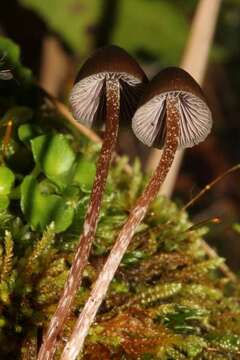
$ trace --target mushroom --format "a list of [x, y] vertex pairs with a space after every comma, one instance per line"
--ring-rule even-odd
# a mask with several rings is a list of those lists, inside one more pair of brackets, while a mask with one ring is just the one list
[[165, 144], [167, 125], [166, 117], [167, 103], [168, 99], [172, 98], [177, 100], [177, 106], [180, 117], [179, 124], [179, 130], [178, 147], [181, 148], [191, 147], [203, 141], [211, 131], [212, 123], [212, 119], [210, 111], [203, 93], [200, 87], [194, 79], [184, 70], [176, 67], [169, 67], [164, 70], [155, 76], [148, 88], [134, 117], [132, 123], [132, 127], [135, 134], [139, 140], [149, 147], [153, 146], [161, 149]]
[[183, 70], [178, 68], [167, 68], [158, 74], [149, 84], [146, 88], [139, 106], [133, 118], [132, 123], [133, 129], [137, 137], [147, 145], [150, 146], [163, 147], [163, 152], [158, 166], [141, 196], [137, 200], [126, 222], [120, 232], [107, 260], [94, 285], [90, 295], [77, 321], [70, 339], [66, 345], [62, 355], [61, 360], [75, 360], [83, 345], [85, 338], [98, 310], [105, 296], [111, 281], [134, 234], [136, 228], [143, 219], [147, 211], [150, 204], [157, 195], [160, 188], [172, 164], [177, 148], [183, 146], [183, 147], [192, 146], [204, 140], [210, 131], [212, 124], [212, 116], [202, 91], [200, 87], [190, 75]]
[[65, 286], [56, 310], [52, 318], [49, 326], [43, 338], [43, 342], [38, 355], [38, 360], [51, 360], [54, 354], [57, 337], [60, 332], [63, 328], [65, 322], [70, 312], [75, 295], [81, 283], [83, 271], [87, 263], [92, 243], [96, 230], [99, 214], [101, 201], [106, 182], [112, 154], [116, 145], [119, 122], [119, 117], [124, 119], [130, 122], [135, 110], [144, 85], [147, 81], [146, 75], [134, 59], [122, 49], [116, 46], [108, 46], [95, 51], [91, 57], [86, 61], [79, 72], [74, 86], [70, 95], [70, 103], [73, 114], [77, 120], [89, 127], [92, 126], [100, 127], [105, 125], [105, 131], [102, 146], [97, 165], [95, 178], [83, 226], [83, 232], [80, 237], [79, 242]]

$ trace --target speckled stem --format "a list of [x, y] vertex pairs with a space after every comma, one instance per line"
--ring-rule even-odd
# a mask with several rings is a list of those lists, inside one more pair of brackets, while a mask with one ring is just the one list
[[145, 190], [138, 200], [135, 206], [132, 210], [127, 221], [121, 230], [116, 241], [104, 266], [82, 311], [78, 319], [69, 342], [66, 345], [60, 360], [75, 360], [82, 348], [90, 327], [103, 300], [106, 294], [111, 281], [121, 261], [123, 256], [127, 249], [137, 227], [144, 217], [150, 204], [157, 195], [162, 184], [165, 179], [173, 161], [178, 145], [179, 124], [178, 99], [175, 97], [168, 96], [167, 103], [167, 130], [166, 141], [161, 159], [155, 172]]
[[87, 263], [93, 239], [95, 234], [98, 221], [101, 201], [106, 182], [112, 154], [114, 150], [117, 138], [119, 123], [120, 97], [120, 89], [118, 80], [110, 79], [106, 81], [106, 129], [100, 154], [97, 165], [96, 175], [93, 186], [87, 212], [85, 218], [82, 235], [80, 236], [79, 245], [76, 251], [70, 271], [62, 294], [56, 310], [52, 318], [47, 331], [44, 336], [42, 345], [38, 355], [38, 360], [51, 360], [54, 354], [56, 345], [57, 337], [62, 330], [66, 320], [70, 313], [75, 295], [80, 286], [82, 278], [83, 271]]

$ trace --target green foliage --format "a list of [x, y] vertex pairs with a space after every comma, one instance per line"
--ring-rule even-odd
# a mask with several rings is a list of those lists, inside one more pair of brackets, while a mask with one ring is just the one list
[[9, 194], [13, 185], [15, 178], [14, 174], [13, 173], [10, 169], [5, 166], [0, 166], [0, 211], [6, 209], [9, 205]]
[[44, 260], [44, 253], [46, 257], [53, 242], [55, 234], [54, 232], [55, 230], [53, 224], [46, 229], [46, 230], [43, 234], [42, 238], [38, 241], [37, 242], [32, 251], [30, 256], [27, 258], [25, 267], [27, 275], [31, 275], [38, 272], [39, 266], [39, 262]]
[[72, 166], [75, 159], [75, 155], [69, 144], [67, 140], [64, 136], [60, 134], [54, 135], [43, 135], [38, 137], [31, 140], [31, 144], [33, 156], [36, 164], [40, 166], [41, 170], [45, 173], [46, 177], [54, 182], [60, 186], [66, 186], [67, 180], [69, 176], [70, 170]]
[[[22, 103], [17, 96], [9, 102], [9, 95], [0, 96], [2, 106], [0, 114], [0, 147], [2, 195], [8, 199], [0, 212], [0, 359], [35, 360], [39, 341], [55, 309], [70, 267], [81, 231], [95, 169], [99, 148], [80, 134], [76, 137], [67, 131], [67, 125], [59, 129], [59, 115], [45, 103], [43, 107]], [[239, 359], [240, 347], [240, 310], [239, 299], [240, 289], [239, 280], [234, 283], [223, 275], [219, 268], [224, 260], [220, 258], [208, 259], [201, 245], [202, 238], [206, 232], [206, 228], [194, 230], [187, 214], [170, 201], [159, 196], [152, 204], [143, 222], [138, 228], [112, 283], [102, 307], [87, 339], [81, 359], [86, 360], [106, 359], [144, 360], [234, 360]], [[135, 162], [130, 176], [125, 170], [126, 158], [121, 158], [112, 164], [101, 208], [100, 219], [89, 262], [84, 272], [83, 282], [76, 297], [73, 309], [60, 340], [56, 356], [57, 360], [66, 341], [70, 334], [77, 316], [88, 296], [91, 288], [131, 208], [148, 180], [141, 173], [139, 163]], [[14, 123], [9, 139], [3, 144], [9, 119]], [[25, 87], [21, 87], [22, 99], [29, 94]]]
[[83, 53], [83, 49], [87, 50], [90, 46], [87, 32], [96, 22], [100, 12], [102, 3], [97, 0], [82, 0], [81, 2], [77, 2], [74, 0], [48, 0], [47, 3], [41, 0], [19, 0], [22, 4], [38, 12], [54, 31], [57, 31], [68, 44], [77, 51]]
[[159, 284], [151, 287], [145, 290], [142, 290], [140, 296], [139, 295], [140, 301], [140, 303], [145, 306], [147, 306], [155, 303], [160, 301], [161, 300], [166, 299], [173, 296], [178, 293], [181, 289], [183, 284], [179, 283], [168, 283], [166, 284]]
[[18, 46], [9, 39], [5, 37], [1, 36], [0, 37], [0, 70], [2, 70], [9, 69], [13, 74], [14, 78], [23, 82], [31, 82], [32, 78], [32, 75], [30, 70], [22, 66], [20, 62], [20, 50]]
[[223, 335], [216, 334], [212, 334], [209, 336], [209, 340], [210, 340], [212, 344], [216, 344], [216, 346], [224, 351], [224, 352], [229, 353], [239, 353], [240, 351], [240, 337], [236, 335], [229, 334]]
[[169, 1], [129, 0], [124, 0], [120, 2], [119, 11], [119, 18], [113, 34], [113, 42], [127, 49], [133, 53], [142, 53], [147, 55], [151, 58], [162, 59], [162, 62], [170, 64], [178, 64], [186, 39], [188, 28], [186, 19], [176, 6]]
[[180, 333], [192, 333], [192, 334], [196, 333], [196, 334], [200, 332], [200, 330], [197, 325], [198, 320], [199, 322], [203, 321], [203, 318], [206, 318], [209, 312], [205, 310], [198, 307], [187, 306], [179, 305], [177, 304], [169, 313], [165, 313], [164, 316], [164, 323], [168, 328], [173, 329], [174, 329], [175, 332]]
[[61, 232], [65, 230], [69, 227], [72, 222], [74, 211], [72, 207], [68, 206], [64, 200], [60, 196], [53, 194], [45, 194], [44, 192], [46, 188], [42, 187], [42, 183], [38, 183], [36, 179], [30, 175], [26, 176], [22, 183], [21, 188], [21, 206], [22, 210], [28, 221], [31, 225], [32, 229], [39, 230], [43, 230], [52, 222], [54, 222], [56, 232]]
[[38, 135], [38, 130], [39, 130], [36, 126], [29, 124], [24, 124], [20, 126], [19, 125], [18, 131], [18, 135], [19, 139], [23, 142], [26, 142], [34, 138]]
[[1, 282], [2, 282], [6, 279], [7, 279], [11, 272], [12, 268], [13, 250], [13, 242], [11, 234], [6, 230], [4, 240], [4, 255], [2, 260], [1, 273]]
[[76, 165], [73, 178], [73, 183], [75, 183], [79, 185], [83, 191], [87, 191], [87, 192], [91, 190], [96, 171], [96, 167], [94, 163], [91, 161], [82, 157], [80, 157], [77, 162]]
[[[159, 1], [139, 0], [120, 0], [116, 6], [116, 19], [111, 36], [111, 42], [123, 47], [132, 53], [154, 60], [159, 59], [162, 63], [174, 64], [178, 63], [185, 43], [188, 29], [188, 23], [185, 14], [179, 5], [166, 0]], [[105, 17], [104, 8], [105, 1], [89, 0], [82, 0], [80, 4], [73, 0], [51, 0], [46, 3], [40, 0], [21, 0], [22, 4], [38, 12], [53, 30], [57, 31], [68, 44], [78, 53], [85, 53], [89, 50], [91, 33], [89, 29], [97, 28], [102, 17]], [[108, 16], [115, 18], [112, 10]], [[105, 22], [112, 22], [112, 18], [107, 18]]]
[[239, 223], [235, 223], [234, 225], [233, 223], [233, 228], [239, 235], [240, 233], [240, 224]]
[[0, 196], [3, 195], [8, 195], [10, 192], [14, 182], [15, 177], [12, 171], [8, 168], [4, 166], [0, 166]]

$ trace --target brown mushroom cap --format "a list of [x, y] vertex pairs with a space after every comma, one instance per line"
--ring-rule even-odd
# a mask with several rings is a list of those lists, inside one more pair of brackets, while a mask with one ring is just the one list
[[135, 60], [124, 50], [114, 45], [101, 48], [95, 51], [87, 60], [83, 65], [78, 74], [73, 88], [70, 95], [70, 105], [75, 118], [89, 127], [94, 126], [100, 127], [104, 124], [105, 118], [105, 81], [115, 79], [119, 80], [121, 95], [120, 104], [120, 116], [124, 117], [127, 121], [131, 120], [143, 89], [143, 84], [148, 81], [144, 72]]
[[178, 108], [181, 120], [179, 126], [180, 126], [179, 147], [191, 147], [203, 141], [211, 131], [212, 123], [212, 116], [204, 95], [200, 87], [197, 83], [187, 72], [182, 69], [174, 67], [170, 67], [158, 73], [148, 85], [144, 92], [137, 111], [134, 115], [132, 122], [133, 131], [138, 138], [146, 145], [161, 148], [164, 146], [166, 131], [166, 99], [170, 95], [178, 98]]

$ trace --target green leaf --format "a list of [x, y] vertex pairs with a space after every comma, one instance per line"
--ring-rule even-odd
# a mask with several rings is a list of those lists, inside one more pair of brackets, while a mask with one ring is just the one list
[[138, 53], [147, 54], [151, 58], [160, 59], [163, 64], [178, 64], [185, 44], [188, 31], [188, 25], [183, 12], [179, 11], [175, 4], [168, 0], [157, 1], [141, 0], [122, 0], [119, 6], [119, 14], [117, 26], [115, 26], [113, 34], [113, 42], [121, 46], [134, 54]]
[[7, 195], [9, 194], [14, 183], [15, 177], [12, 171], [8, 168], [4, 166], [0, 166], [0, 195]]
[[12, 41], [9, 39], [5, 37], [0, 36], [0, 52], [2, 55], [3, 56], [7, 56], [10, 61], [14, 63], [18, 62], [19, 60], [20, 54], [20, 50], [18, 46]]
[[227, 352], [239, 352], [240, 348], [240, 338], [238, 335], [232, 334], [213, 334], [215, 333], [208, 335], [208, 339], [211, 343]]
[[20, 62], [20, 52], [19, 48], [14, 42], [7, 38], [2, 36], [0, 36], [0, 58], [2, 58], [1, 65], [1, 69], [10, 69], [17, 78], [22, 82], [26, 82], [28, 83], [32, 81], [32, 73], [30, 69], [24, 67]]
[[18, 136], [21, 141], [24, 142], [28, 141], [32, 139], [38, 135], [39, 135], [39, 130], [37, 126], [32, 125], [28, 123], [26, 124], [22, 124], [24, 125], [19, 126], [18, 131]]
[[[117, 3], [115, 15], [113, 3], [109, 22], [105, 19], [106, 24], [111, 30], [111, 39], [112, 43], [119, 45], [134, 54], [144, 54], [154, 59], [159, 59], [164, 64], [177, 64], [179, 61], [186, 42], [186, 38], [188, 34], [188, 20], [181, 6], [177, 6], [169, 0], [154, 1], [146, 0], [122, 0]], [[23, 5], [37, 12], [50, 26], [53, 29], [60, 34], [67, 43], [74, 51], [83, 55], [90, 51], [89, 47], [91, 35], [91, 30], [96, 28], [106, 16], [105, 2], [97, 0], [83, 0], [77, 2], [76, 0], [49, 0], [47, 3], [41, 0], [19, 0]], [[111, 21], [115, 21], [113, 27]]]
[[75, 155], [67, 140], [65, 136], [61, 134], [55, 135], [43, 135], [36, 138], [31, 141], [32, 150], [35, 162], [39, 165], [47, 177], [61, 187], [67, 185], [70, 175], [70, 170], [75, 160]]
[[73, 219], [74, 213], [74, 209], [66, 204], [66, 203], [60, 196], [56, 195], [46, 195], [41, 192], [41, 184], [38, 183], [35, 178], [31, 176], [24, 177], [21, 187], [21, 207], [24, 214], [27, 220], [30, 224], [33, 230], [46, 230], [46, 226], [53, 222], [54, 222], [54, 227], [56, 233], [61, 232], [67, 229], [71, 224]]
[[114, 278], [111, 284], [111, 288], [110, 286], [112, 292], [117, 294], [117, 293], [121, 294], [122, 293], [128, 293], [129, 291], [129, 286], [127, 282], [119, 279], [116, 279]]
[[23, 5], [37, 12], [50, 26], [54, 30], [59, 33], [68, 44], [76, 51], [80, 53], [86, 52], [89, 48], [88, 30], [96, 24], [102, 8], [102, 2], [98, 0], [83, 0], [79, 1], [73, 0], [49, 0], [45, 2], [41, 0], [19, 0]]
[[9, 204], [9, 199], [7, 195], [0, 195], [0, 211], [5, 210], [8, 208]]
[[95, 163], [89, 160], [82, 158], [80, 158], [77, 163], [76, 165], [76, 169], [73, 178], [73, 182], [79, 184], [82, 190], [85, 191], [90, 191], [92, 187], [96, 172], [96, 168]]
[[138, 250], [133, 250], [135, 251], [127, 252], [124, 256], [122, 262], [122, 264], [127, 265], [134, 265], [142, 260], [146, 258], [146, 254], [142, 251]]
[[196, 307], [191, 308], [186, 306], [180, 305], [176, 305], [175, 307], [175, 311], [168, 314], [165, 314], [164, 323], [165, 325], [171, 329], [173, 329], [178, 333], [190, 333], [194, 334], [194, 331], [198, 332], [202, 322], [204, 322], [206, 318], [207, 318], [209, 314], [207, 310], [202, 308]]
[[186, 337], [184, 342], [181, 347], [184, 351], [185, 352], [187, 353], [188, 357], [193, 358], [194, 358], [202, 352], [204, 348], [207, 348], [207, 344], [201, 337], [193, 335], [189, 335], [191, 336]]
[[239, 235], [240, 233], [240, 224], [239, 223], [235, 223], [234, 225], [233, 223], [233, 228]]

